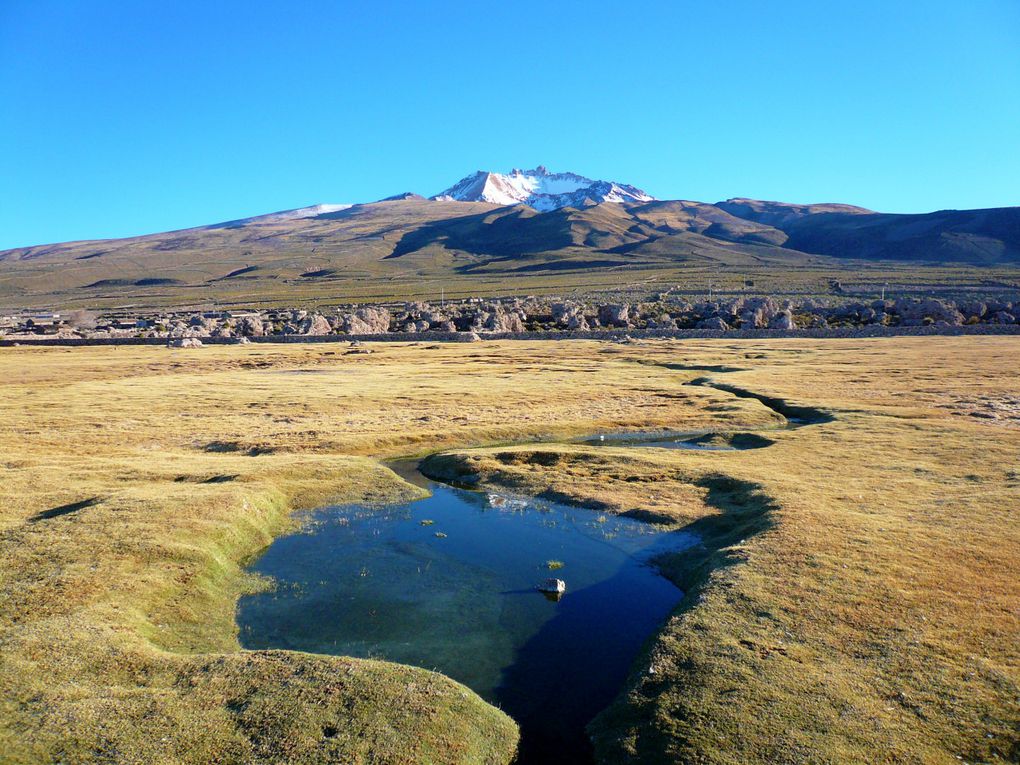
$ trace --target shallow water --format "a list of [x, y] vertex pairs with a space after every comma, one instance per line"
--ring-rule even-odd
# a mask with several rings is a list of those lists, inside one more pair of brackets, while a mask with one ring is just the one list
[[[597, 436], [587, 436], [575, 442], [588, 446], [629, 447], [644, 447], [709, 451], [733, 451], [762, 448], [774, 444], [773, 440], [752, 432], [703, 431], [645, 431], [608, 433]], [[784, 429], [791, 429], [802, 425], [789, 420]]]
[[[462, 682], [511, 715], [522, 725], [521, 763], [566, 763], [591, 761], [584, 726], [620, 692], [631, 664], [642, 646], [683, 596], [647, 562], [657, 553], [687, 547], [697, 540], [683, 532], [664, 532], [641, 522], [551, 503], [534, 502], [431, 484], [433, 496], [412, 503], [376, 508], [360, 506], [329, 507], [310, 513], [303, 532], [276, 540], [250, 569], [277, 579], [277, 590], [242, 598], [237, 611], [242, 643], [247, 648], [276, 648], [384, 659], [434, 669]], [[556, 602], [535, 589], [549, 576], [565, 580], [568, 591]], [[564, 567], [550, 571], [548, 561], [561, 561]]]
[[717, 445], [698, 442], [698, 437], [707, 435], [707, 431], [694, 431], [692, 432], [658, 432], [613, 433], [597, 437], [587, 437], [577, 442], [587, 446], [645, 447], [710, 451], [733, 451], [737, 448], [729, 445]]

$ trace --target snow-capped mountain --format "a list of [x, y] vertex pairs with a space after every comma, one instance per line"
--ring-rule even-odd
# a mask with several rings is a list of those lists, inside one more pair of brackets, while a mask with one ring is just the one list
[[442, 201], [475, 201], [503, 205], [525, 204], [539, 211], [547, 211], [569, 206], [578, 207], [604, 202], [622, 203], [654, 201], [654, 197], [631, 185], [591, 179], [572, 173], [550, 173], [543, 165], [531, 170], [514, 169], [508, 174], [479, 171], [466, 177], [450, 188], [436, 195], [431, 199]]

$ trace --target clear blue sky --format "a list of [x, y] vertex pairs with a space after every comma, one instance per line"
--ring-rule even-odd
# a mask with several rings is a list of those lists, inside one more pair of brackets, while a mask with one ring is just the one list
[[316, 203], [369, 201], [406, 190], [432, 195], [475, 169], [545, 166], [638, 185], [658, 197], [712, 201], [737, 195], [797, 202], [844, 201], [890, 212], [1020, 204], [1020, 2], [1013, 0], [658, 2], [346, 2], [0, 0], [0, 247], [168, 230]]

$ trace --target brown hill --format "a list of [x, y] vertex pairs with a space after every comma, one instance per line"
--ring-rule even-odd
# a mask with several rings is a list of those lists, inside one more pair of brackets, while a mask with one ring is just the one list
[[714, 204], [677, 200], [624, 205], [607, 203], [537, 212], [527, 206], [428, 200], [407, 193], [393, 199], [325, 212], [307, 208], [189, 229], [123, 239], [70, 242], [0, 251], [0, 305], [108, 304], [126, 300], [174, 304], [225, 301], [266, 302], [328, 296], [338, 299], [377, 299], [416, 294], [438, 283], [472, 294], [613, 287], [638, 280], [674, 279], [693, 274], [723, 276], [766, 275], [781, 279], [795, 271], [834, 275], [860, 269], [863, 261], [881, 262], [897, 269], [896, 262], [1012, 266], [1020, 265], [1020, 208], [939, 212], [921, 215], [881, 214], [846, 205], [795, 205], [737, 198]]

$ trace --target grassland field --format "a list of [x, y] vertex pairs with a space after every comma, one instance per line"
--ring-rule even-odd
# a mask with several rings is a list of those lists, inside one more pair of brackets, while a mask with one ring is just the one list
[[[643, 651], [618, 699], [589, 728], [601, 763], [907, 763], [1016, 762], [1020, 757], [1020, 425], [1020, 340], [1010, 337], [927, 337], [848, 340], [565, 341], [371, 344], [372, 354], [345, 355], [342, 344], [218, 346], [187, 350], [146, 347], [0, 348], [0, 759], [4, 762], [509, 763], [519, 735], [513, 721], [469, 690], [434, 672], [375, 661], [277, 651], [241, 651], [233, 615], [238, 596], [268, 584], [245, 573], [243, 563], [294, 525], [293, 510], [331, 502], [383, 502], [422, 495], [380, 463], [387, 458], [437, 452], [431, 470], [476, 476], [482, 485], [547, 496], [698, 532], [702, 545], [658, 561], [687, 597]], [[595, 433], [654, 428], [758, 433], [775, 442], [765, 448], [720, 452], [584, 446], [554, 440]], [[818, 424], [786, 430], [775, 403], [826, 413]]]
[[599, 295], [602, 299], [647, 300], [659, 292], [680, 287], [679, 293], [697, 301], [711, 295], [770, 295], [776, 297], [828, 296], [831, 280], [842, 281], [852, 296], [873, 300], [885, 292], [888, 296], [937, 294], [962, 299], [1015, 292], [1020, 279], [1016, 268], [985, 268], [961, 266], [916, 266], [912, 264], [855, 262], [835, 266], [752, 264], [740, 266], [717, 264], [652, 265], [594, 269], [582, 266], [522, 274], [509, 281], [504, 274], [458, 273], [444, 267], [430, 266], [391, 274], [369, 268], [326, 278], [302, 278], [299, 269], [266, 276], [258, 273], [191, 285], [51, 289], [54, 271], [45, 271], [33, 285], [7, 289], [0, 275], [0, 310], [89, 309], [126, 312], [187, 307], [200, 308], [265, 308], [303, 306], [322, 310], [351, 303], [457, 300], [471, 298], [546, 296], [586, 299]]

